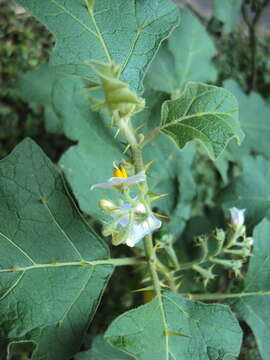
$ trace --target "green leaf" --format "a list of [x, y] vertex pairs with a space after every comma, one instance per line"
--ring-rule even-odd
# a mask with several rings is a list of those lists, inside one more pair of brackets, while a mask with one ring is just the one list
[[61, 0], [49, 0], [45, 1], [35, 0], [18, 0], [20, 4], [27, 8], [47, 26], [56, 38], [56, 46], [51, 57], [51, 65], [58, 66], [60, 70], [88, 77], [92, 77], [90, 70], [85, 64], [91, 60], [106, 62], [112, 61], [122, 65], [122, 80], [127, 81], [134, 91], [142, 91], [141, 83], [148, 66], [158, 48], [161, 41], [168, 36], [170, 32], [178, 23], [179, 15], [172, 1], [153, 0], [149, 1], [126, 1], [121, 3], [117, 0], [99, 0], [87, 9], [86, 2], [82, 0], [71, 1]]
[[[132, 355], [138, 360], [166, 360], [170, 359], [187, 360], [209, 359], [210, 360], [223, 359], [226, 354], [229, 355], [237, 356], [241, 345], [242, 335], [241, 329], [235, 317], [227, 306], [214, 304], [204, 304], [188, 300], [170, 292], [164, 292], [160, 301], [156, 298], [147, 304], [127, 312], [115, 319], [109, 327], [105, 335], [105, 339], [110, 342], [113, 346]], [[185, 335], [181, 336], [168, 335], [167, 330]]]
[[75, 360], [134, 360], [134, 358], [123, 352], [118, 350], [113, 347], [107, 342], [104, 340], [103, 336], [99, 335], [94, 338], [92, 345], [90, 350], [84, 351], [79, 353], [75, 356]]
[[216, 50], [213, 41], [207, 33], [204, 26], [200, 22], [191, 12], [183, 9], [181, 12], [181, 24], [171, 34], [167, 42], [163, 43], [155, 57], [147, 74], [147, 81], [153, 89], [169, 93], [173, 93], [185, 86], [188, 81], [206, 82], [216, 82], [217, 72], [211, 60], [215, 54]]
[[243, 171], [240, 176], [232, 180], [230, 184], [221, 192], [218, 201], [223, 204], [223, 208], [227, 209], [232, 207], [236, 207], [240, 209], [246, 209], [245, 215], [246, 219], [246, 224], [249, 226], [254, 226], [266, 215], [270, 207], [270, 192], [269, 188], [270, 178], [270, 162], [262, 157], [254, 158], [250, 156], [243, 159]]
[[0, 226], [0, 338], [8, 340], [26, 340], [36, 342], [39, 349], [33, 354], [33, 359], [63, 360], [69, 358], [78, 351], [86, 328], [95, 311], [112, 270], [108, 257], [108, 249], [78, 213], [66, 191], [62, 177], [38, 146], [30, 140], [25, 140], [6, 158], [0, 162], [0, 215], [2, 220]]
[[243, 133], [238, 122], [238, 106], [237, 101], [233, 95], [225, 89], [209, 85], [193, 83], [189, 83], [179, 99], [167, 101], [163, 104], [161, 118], [160, 131], [171, 137], [180, 148], [184, 147], [186, 143], [194, 139], [200, 141], [206, 148], [210, 157], [214, 159], [219, 156], [226, 146], [229, 140], [235, 137], [239, 144], [243, 138]]
[[179, 80], [176, 75], [175, 64], [175, 60], [173, 55], [168, 48], [168, 42], [164, 41], [161, 45], [156, 56], [151, 64], [146, 76], [146, 81], [149, 86], [153, 89], [157, 91], [162, 91], [167, 93], [172, 94], [178, 89], [179, 84]]
[[218, 0], [214, 0], [214, 17], [221, 21], [224, 24], [223, 29], [224, 34], [228, 34], [234, 30], [237, 20], [239, 16], [239, 12], [242, 2], [242, 0], [224, 0], [222, 1]]
[[254, 242], [253, 256], [251, 258], [247, 275], [245, 278], [245, 284], [243, 292], [268, 292], [268, 294], [255, 296], [243, 296], [234, 303], [235, 310], [239, 312], [240, 316], [245, 320], [252, 330], [255, 336], [258, 347], [263, 360], [270, 360], [270, 314], [269, 312], [270, 304], [270, 244], [269, 240], [270, 234], [270, 223], [268, 220], [264, 219], [255, 229], [253, 234]]
[[224, 83], [225, 88], [232, 92], [239, 102], [239, 118], [241, 126], [245, 134], [245, 138], [240, 147], [236, 147], [232, 142], [229, 147], [229, 151], [234, 157], [235, 161], [239, 162], [244, 155], [249, 155], [252, 153], [264, 155], [265, 157], [270, 158], [270, 148], [269, 144], [270, 134], [270, 107], [259, 94], [254, 92], [246, 95], [236, 82], [232, 80], [229, 80]]

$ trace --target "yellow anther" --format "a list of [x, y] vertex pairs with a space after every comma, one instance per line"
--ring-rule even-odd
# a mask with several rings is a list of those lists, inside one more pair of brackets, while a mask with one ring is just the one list
[[127, 178], [128, 176], [126, 171], [125, 168], [120, 166], [119, 168], [115, 168], [113, 172], [113, 174], [115, 177], [122, 178]]

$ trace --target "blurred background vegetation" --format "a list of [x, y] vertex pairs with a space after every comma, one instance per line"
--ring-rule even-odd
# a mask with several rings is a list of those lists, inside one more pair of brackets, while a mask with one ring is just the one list
[[[23, 9], [10, 0], [0, 0], [0, 135], [0, 159], [7, 155], [19, 141], [28, 136], [36, 141], [53, 161], [57, 161], [59, 157], [70, 144], [69, 140], [62, 135], [49, 134], [45, 131], [43, 107], [39, 105], [30, 105], [22, 100], [16, 88], [16, 80], [19, 74], [35, 68], [48, 60], [49, 54], [54, 45], [54, 41], [48, 30]], [[218, 70], [218, 86], [227, 78], [232, 78], [236, 80], [245, 92], [258, 91], [269, 103], [270, 99], [270, 29], [268, 25], [270, 21], [269, 1], [255, 0], [244, 0], [242, 10], [235, 32], [229, 33], [223, 32], [223, 22], [212, 16], [212, 1], [178, 0], [179, 6], [185, 6], [192, 10], [203, 22], [216, 43], [217, 50], [214, 61]], [[132, 269], [128, 269], [126, 274], [117, 270], [104, 296], [101, 306], [101, 311], [96, 315], [94, 333], [104, 331], [115, 315], [120, 313], [141, 302], [141, 295], [132, 293], [132, 289], [136, 288], [137, 284], [132, 284]], [[207, 165], [197, 166], [195, 177], [199, 188], [200, 203], [206, 204], [211, 201], [213, 189], [217, 186], [217, 177], [213, 175], [213, 170], [207, 170]], [[247, 326], [243, 325], [245, 332], [245, 339], [240, 360], [253, 360], [260, 359], [256, 347], [254, 338]], [[107, 313], [106, 319], [101, 315]], [[200, 181], [203, 177], [205, 181]]]

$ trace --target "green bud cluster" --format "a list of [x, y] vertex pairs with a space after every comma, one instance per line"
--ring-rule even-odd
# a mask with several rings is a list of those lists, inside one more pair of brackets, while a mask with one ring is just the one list
[[195, 239], [195, 246], [199, 246], [199, 253], [196, 260], [192, 264], [192, 269], [198, 273], [202, 279], [205, 286], [215, 277], [214, 273], [212, 271], [215, 265], [220, 265], [234, 272], [235, 276], [237, 277], [241, 276], [241, 270], [248, 257], [250, 257], [252, 252], [253, 239], [246, 236], [246, 231], [245, 226], [236, 227], [230, 226], [226, 232], [225, 230], [216, 228], [210, 235], [201, 235]]

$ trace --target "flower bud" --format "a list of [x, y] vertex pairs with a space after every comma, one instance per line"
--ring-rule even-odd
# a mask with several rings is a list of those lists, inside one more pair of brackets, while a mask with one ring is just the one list
[[112, 201], [104, 199], [102, 199], [99, 201], [99, 205], [102, 210], [107, 213], [111, 213], [112, 211], [116, 210], [117, 207]]

